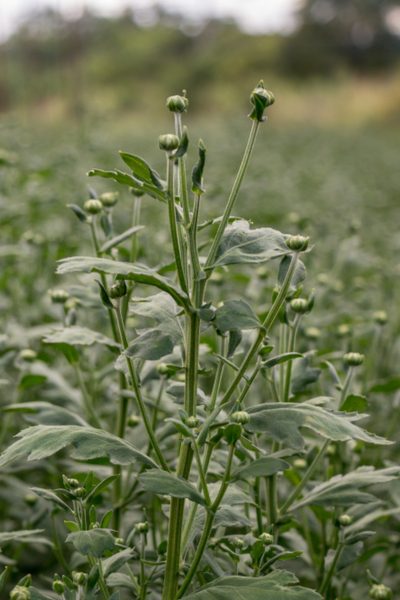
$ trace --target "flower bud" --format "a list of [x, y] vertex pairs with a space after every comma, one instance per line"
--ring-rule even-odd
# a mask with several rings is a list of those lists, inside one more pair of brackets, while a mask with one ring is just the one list
[[32, 507], [36, 505], [38, 498], [36, 495], [28, 493], [29, 494], [25, 494], [24, 498], [24, 502], [29, 506], [33, 506]]
[[232, 412], [231, 419], [236, 423], [241, 424], [245, 424], [249, 423], [250, 419], [249, 414], [245, 411], [237, 411], [233, 413]]
[[237, 549], [242, 549], [244, 545], [244, 541], [242, 539], [238, 538], [234, 538], [232, 545]]
[[346, 514], [342, 514], [338, 519], [339, 526], [340, 525], [344, 527], [351, 525], [354, 521], [354, 517], [350, 515]]
[[100, 523], [98, 522], [94, 522], [89, 525], [89, 529], [91, 530], [96, 529], [100, 529], [101, 527]]
[[58, 595], [62, 595], [64, 592], [65, 586], [63, 582], [59, 580], [57, 580], [53, 582], [52, 587], [53, 589]]
[[318, 328], [314, 327], [310, 327], [305, 330], [304, 334], [307, 339], [311, 341], [314, 341], [320, 338], [321, 334], [320, 330]]
[[304, 459], [299, 458], [299, 459], [294, 460], [293, 464], [294, 468], [302, 470], [306, 469], [308, 465], [307, 461]]
[[62, 477], [64, 485], [64, 486], [67, 490], [76, 488], [80, 485], [78, 480], [77, 479], [69, 478], [64, 475]]
[[121, 545], [125, 545], [125, 540], [123, 538], [117, 537], [119, 538], [115, 538], [115, 543]]
[[165, 134], [167, 135], [163, 135], [159, 136], [158, 140], [159, 144], [159, 148], [167, 152], [171, 152], [177, 149], [179, 145], [179, 139], [176, 135], [172, 134]]
[[53, 290], [49, 290], [49, 294], [51, 299], [53, 303], [57, 303], [64, 304], [69, 298], [69, 293], [61, 289], [57, 289]]
[[137, 198], [141, 197], [146, 193], [143, 190], [135, 188], [129, 188], [131, 193]]
[[347, 336], [350, 334], [351, 330], [348, 324], [343, 324], [338, 327], [337, 332], [338, 337], [342, 338]]
[[31, 592], [30, 592], [29, 588], [22, 586], [17, 585], [10, 593], [10, 599], [13, 600], [30, 600], [31, 596]]
[[85, 583], [87, 576], [85, 573], [81, 572], [72, 572], [72, 577], [74, 582], [81, 586]]
[[178, 95], [172, 96], [167, 98], [166, 105], [168, 109], [172, 112], [177, 113], [181, 113], [186, 112], [189, 105], [189, 101], [186, 97], [186, 93], [184, 89], [183, 96]]
[[84, 206], [84, 210], [88, 213], [94, 215], [98, 214], [99, 213], [103, 210], [103, 205], [101, 201], [97, 199], [90, 199], [85, 202]]
[[20, 359], [27, 362], [31, 362], [35, 361], [37, 357], [37, 353], [34, 351], [30, 349], [24, 349], [20, 351], [19, 355]]
[[251, 94], [250, 98], [250, 102], [253, 104], [254, 108], [249, 116], [252, 119], [261, 122], [265, 121], [267, 119], [263, 115], [265, 109], [273, 104], [275, 100], [274, 95], [269, 91], [265, 89], [263, 81], [261, 81]]
[[290, 307], [293, 312], [301, 314], [306, 312], [308, 307], [308, 303], [306, 299], [302, 298], [294, 298], [290, 303]]
[[352, 367], [360, 366], [364, 361], [364, 355], [355, 352], [352, 352], [345, 354], [343, 358], [344, 363], [349, 366]]
[[199, 421], [196, 417], [192, 416], [189, 416], [184, 422], [187, 427], [191, 429], [193, 429], [197, 427], [199, 423]]
[[370, 597], [374, 600], [391, 600], [392, 598], [392, 593], [391, 589], [382, 584], [377, 584], [373, 585], [369, 593]]
[[104, 207], [109, 208], [113, 207], [118, 202], [119, 196], [119, 192], [109, 192], [101, 195], [99, 199]]
[[74, 493], [76, 498], [80, 499], [84, 497], [86, 495], [86, 491], [84, 488], [80, 487], [79, 487], [75, 489]]
[[147, 533], [149, 529], [147, 521], [143, 522], [140, 522], [135, 524], [136, 531], [141, 534], [146, 533]]
[[140, 423], [140, 418], [136, 415], [131, 415], [128, 419], [127, 423], [129, 427], [133, 428], [139, 425]]
[[260, 541], [262, 541], [264, 545], [269, 545], [273, 544], [274, 540], [274, 537], [270, 533], [264, 532], [259, 536]]
[[161, 375], [165, 375], [169, 374], [170, 371], [167, 364], [163, 362], [160, 362], [156, 367], [157, 372]]
[[107, 291], [108, 295], [110, 299], [117, 299], [122, 297], [126, 295], [127, 291], [127, 289], [126, 284], [124, 280], [119, 280], [118, 282], [108, 288]]
[[292, 236], [286, 239], [286, 244], [289, 249], [295, 252], [303, 252], [308, 248], [309, 242], [309, 237], [305, 237], [300, 235], [295, 235], [297, 236]]
[[377, 311], [373, 314], [373, 318], [376, 323], [380, 325], [383, 325], [387, 323], [388, 317], [387, 313], [384, 311]]

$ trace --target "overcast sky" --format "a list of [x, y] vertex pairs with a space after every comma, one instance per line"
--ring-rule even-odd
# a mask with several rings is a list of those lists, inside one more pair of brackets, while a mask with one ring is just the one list
[[[252, 32], [290, 31], [293, 27], [295, 10], [301, 4], [301, 0], [158, 0], [158, 4], [171, 11], [178, 11], [196, 20], [211, 16], [220, 17], [233, 17], [245, 31]], [[79, 17], [84, 7], [89, 7], [99, 13], [113, 16], [119, 14], [126, 6], [141, 7], [148, 7], [154, 4], [154, 0], [0, 0], [0, 39], [4, 40], [29, 12], [48, 6], [61, 10], [67, 16], [72, 19]]]

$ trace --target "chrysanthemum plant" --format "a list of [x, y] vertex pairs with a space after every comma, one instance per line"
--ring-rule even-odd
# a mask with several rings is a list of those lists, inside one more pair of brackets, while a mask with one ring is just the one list
[[[65, 353], [82, 400], [66, 409], [50, 402], [30, 403], [36, 419], [2, 455], [1, 465], [28, 454], [28, 460], [44, 459], [67, 447], [75, 446], [61, 489], [33, 489], [33, 493], [56, 507], [51, 518], [65, 523], [66, 542], [59, 542], [60, 523], [53, 527], [55, 552], [59, 565], [51, 593], [36, 588], [28, 575], [11, 591], [12, 600], [41, 600], [58, 595], [67, 600], [135, 598], [205, 600], [308, 600], [344, 597], [359, 550], [372, 532], [363, 530], [368, 503], [376, 498], [360, 490], [377, 483], [385, 484], [399, 474], [397, 466], [380, 469], [358, 465], [368, 444], [389, 443], [357, 425], [364, 404], [361, 395], [349, 393], [363, 356], [353, 351], [344, 356], [338, 371], [347, 375], [343, 384], [334, 365], [328, 362], [332, 383], [326, 396], [313, 397], [304, 391], [321, 373], [309, 366], [312, 353], [297, 353], [296, 339], [303, 318], [314, 308], [314, 294], [302, 295], [306, 270], [300, 255], [311, 251], [307, 237], [285, 234], [267, 227], [252, 228], [248, 221], [232, 215], [266, 109], [275, 101], [261, 82], [250, 95], [252, 130], [222, 217], [200, 223], [206, 150], [199, 141], [199, 158], [189, 179], [187, 172], [188, 133], [181, 121], [189, 106], [186, 95], [169, 97], [166, 105], [175, 117], [175, 133], [159, 137], [159, 146], [166, 156], [165, 180], [140, 157], [124, 152], [120, 156], [132, 172], [91, 170], [88, 175], [114, 179], [133, 193], [133, 226], [122, 234], [114, 234], [112, 216], [118, 199], [116, 193], [92, 194], [83, 207], [69, 205], [93, 238], [94, 256], [77, 256], [61, 260], [57, 271], [63, 275], [78, 274], [84, 284], [71, 289], [71, 295], [61, 290], [52, 291], [52, 300], [62, 306], [63, 323], [43, 339]], [[229, 279], [231, 265], [244, 265], [247, 270], [273, 259], [279, 259], [274, 289], [261, 285], [262, 307], [252, 308], [242, 299], [214, 299], [209, 281]], [[168, 218], [173, 259], [153, 268], [136, 261], [142, 201], [157, 202]], [[373, 598], [391, 598], [389, 589], [371, 575], [361, 577]], [[80, 324], [84, 305], [104, 315], [97, 319], [100, 332]], [[84, 346], [107, 347], [99, 352], [92, 347], [93, 359], [89, 361]], [[36, 361], [28, 349], [21, 358], [28, 366]], [[119, 253], [120, 245], [128, 242], [131, 249]], [[5, 583], [12, 568], [8, 566], [1, 579]], [[213, 232], [213, 240], [197, 238]], [[102, 304], [96, 304], [96, 284]], [[285, 571], [276, 566], [286, 560]]]

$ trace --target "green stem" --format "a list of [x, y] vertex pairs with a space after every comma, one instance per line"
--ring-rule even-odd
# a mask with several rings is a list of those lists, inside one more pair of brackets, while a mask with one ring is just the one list
[[199, 475], [201, 481], [201, 485], [204, 492], [205, 499], [208, 505], [211, 506], [211, 501], [206, 480], [205, 474], [203, 468], [199, 451], [196, 441], [195, 440], [192, 442], [192, 446], [198, 467]]
[[[299, 328], [300, 320], [302, 315], [299, 312], [295, 317], [293, 325], [290, 331], [288, 347], [287, 351], [290, 353], [294, 351], [298, 329]], [[283, 398], [283, 402], [288, 402], [289, 398], [291, 379], [293, 360], [287, 361]]]
[[277, 473], [266, 478], [267, 479], [268, 501], [268, 525], [275, 525], [278, 518], [277, 497]]
[[92, 399], [87, 389], [84, 379], [82, 371], [78, 362], [74, 362], [73, 365], [75, 372], [82, 394], [85, 408], [88, 415], [94, 426], [99, 429], [103, 429], [102, 428], [101, 424], [96, 414], [95, 409], [93, 405]]
[[62, 550], [56, 526], [54, 514], [52, 512], [51, 517], [51, 526], [53, 538], [54, 548], [54, 552], [60, 565], [63, 569], [66, 575], [70, 577], [71, 571], [65, 559]]
[[343, 545], [339, 543], [338, 547], [337, 548], [331, 565], [330, 568], [327, 573], [319, 591], [321, 595], [325, 594], [331, 582], [331, 580], [333, 576], [343, 547]]
[[[286, 333], [287, 325], [284, 323], [280, 323], [280, 330], [279, 353], [283, 355], [286, 351], [286, 342], [287, 338]], [[285, 364], [281, 363], [279, 366], [279, 383], [280, 401], [283, 402], [284, 400], [284, 394], [285, 372]]]
[[184, 407], [189, 416], [196, 416], [197, 395], [198, 373], [199, 343], [200, 345], [200, 319], [198, 313], [193, 312], [188, 318], [188, 326], [187, 345], [185, 366], [186, 370]]
[[248, 167], [260, 124], [258, 121], [253, 121], [248, 141], [241, 164], [238, 171], [231, 193], [224, 211], [223, 216], [214, 239], [205, 264], [205, 268], [210, 268], [213, 264], [224, 232], [229, 222], [229, 219], [234, 205], [240, 190], [244, 177]]
[[201, 270], [198, 251], [197, 246], [197, 238], [198, 218], [199, 214], [200, 202], [201, 194], [194, 194], [194, 199], [193, 214], [190, 223], [187, 228], [188, 242], [189, 246], [189, 250], [192, 269], [193, 280], [196, 280]]
[[302, 480], [295, 489], [290, 496], [286, 501], [281, 508], [279, 512], [280, 516], [284, 515], [293, 503], [298, 497], [301, 493], [305, 486], [307, 484], [316, 468], [324, 456], [329, 445], [331, 441], [330, 439], [326, 439], [326, 440], [306, 472]]
[[[187, 183], [185, 163], [185, 156], [183, 156], [178, 158], [179, 177], [180, 187], [180, 198], [183, 211], [183, 215], [185, 227], [189, 226], [190, 218], [189, 205]], [[176, 134], [180, 139], [182, 135], [182, 130], [181, 113], [174, 113], [175, 121], [175, 126]]]
[[341, 393], [339, 404], [339, 411], [346, 399], [346, 396], [354, 373], [355, 367], [349, 367], [347, 375]]
[[234, 446], [230, 446], [226, 465], [219, 492], [210, 510], [207, 514], [206, 521], [203, 532], [190, 568], [183, 582], [176, 595], [175, 600], [181, 598], [189, 586], [196, 572], [202, 557], [212, 530], [213, 525], [216, 513], [224, 496], [229, 484], [230, 473], [234, 452]]
[[256, 477], [253, 488], [254, 494], [254, 499], [256, 506], [256, 515], [258, 534], [259, 536], [263, 532], [263, 528], [262, 513], [261, 505], [260, 484], [260, 477]]
[[[142, 395], [138, 378], [133, 362], [129, 357], [125, 355], [130, 377], [133, 390], [135, 394], [138, 405], [147, 433], [160, 464], [163, 469], [169, 472], [169, 468], [162, 453], [154, 434], [149, 419]], [[123, 320], [119, 306], [117, 306], [116, 311], [117, 321], [120, 333], [121, 342], [125, 351], [128, 347], [128, 343]]]
[[174, 159], [167, 156], [167, 172], [168, 194], [168, 208], [169, 222], [173, 248], [174, 256], [180, 285], [183, 291], [188, 295], [188, 290], [185, 277], [185, 273], [182, 262], [176, 218], [176, 212], [174, 192], [173, 163]]
[[140, 554], [140, 597], [139, 595], [140, 600], [145, 600], [146, 596], [147, 588], [146, 582], [145, 567], [144, 563], [145, 557], [146, 535], [145, 533], [141, 533]]
[[[104, 600], [109, 600], [110, 596], [106, 583], [105, 584], [102, 568], [100, 572], [101, 564], [101, 560], [99, 559], [100, 564], [99, 565], [99, 577], [98, 584], [102, 594]], [[94, 558], [89, 555], [87, 555], [87, 559], [92, 570], [97, 564], [98, 564]]]

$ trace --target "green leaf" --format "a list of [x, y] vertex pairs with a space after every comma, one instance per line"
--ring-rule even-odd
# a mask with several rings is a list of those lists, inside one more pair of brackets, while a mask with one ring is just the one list
[[40, 385], [46, 381], [47, 377], [43, 375], [39, 375], [30, 373], [23, 376], [19, 385], [19, 389], [23, 390]]
[[342, 388], [342, 384], [338, 374], [333, 364], [328, 361], [323, 361], [323, 362], [328, 368], [330, 374], [331, 380], [336, 389], [341, 390]]
[[400, 467], [392, 467], [384, 469], [376, 470], [371, 466], [363, 466], [345, 475], [336, 475], [326, 482], [316, 486], [312, 491], [307, 494], [299, 501], [292, 506], [292, 510], [309, 505], [313, 505], [325, 507], [346, 507], [355, 504], [365, 504], [376, 501], [376, 497], [371, 494], [359, 491], [372, 485], [387, 483], [400, 475]]
[[340, 408], [340, 411], [349, 412], [363, 412], [368, 408], [368, 404], [367, 400], [365, 396], [351, 394], [351, 395], [347, 396], [344, 402]]
[[29, 590], [30, 592], [30, 600], [53, 600], [53, 597], [52, 597], [45, 595], [39, 590], [33, 586], [30, 586]]
[[348, 536], [343, 540], [343, 544], [346, 545], [352, 545], [360, 541], [365, 541], [365, 540], [370, 538], [371, 536], [375, 534], [375, 532], [371, 531], [363, 531], [361, 532], [355, 533]]
[[270, 358], [270, 359], [263, 361], [262, 365], [262, 369], [269, 369], [279, 364], [298, 358], [304, 357], [304, 355], [297, 352], [289, 352], [287, 353], [281, 354]]
[[238, 467], [232, 471], [232, 480], [245, 479], [249, 477], [264, 477], [269, 476], [281, 471], [291, 468], [289, 463], [280, 459], [268, 457], [262, 457], [247, 465]]
[[88, 223], [89, 221], [88, 215], [83, 211], [83, 209], [78, 206], [74, 204], [67, 204], [67, 207], [71, 209], [76, 215], [80, 221], [84, 223]]
[[25, 429], [17, 435], [20, 439], [5, 450], [0, 456], [0, 467], [14, 459], [24, 455], [28, 455], [28, 461], [39, 460], [54, 454], [66, 446], [73, 445], [76, 449], [71, 456], [78, 460], [87, 460], [102, 457], [108, 457], [113, 464], [126, 465], [138, 460], [154, 468], [158, 468], [155, 462], [137, 449], [127, 441], [105, 431], [88, 427], [70, 426], [44, 426], [41, 425]]
[[91, 529], [93, 530], [74, 532], [70, 533], [66, 538], [66, 542], [71, 542], [79, 553], [85, 556], [89, 555], [95, 558], [100, 558], [103, 554], [105, 550], [113, 551], [115, 546], [115, 540], [110, 530], [102, 529]]
[[136, 226], [127, 230], [121, 234], [109, 240], [103, 244], [100, 248], [99, 252], [107, 252], [111, 249], [117, 246], [124, 241], [128, 239], [138, 232], [144, 228], [144, 226]]
[[187, 295], [171, 280], [160, 275], [154, 271], [142, 265], [126, 263], [103, 258], [91, 257], [71, 257], [59, 261], [57, 273], [62, 274], [77, 272], [89, 273], [94, 272], [116, 275], [118, 279], [126, 279], [135, 281], [135, 282], [154, 286], [159, 288], [171, 295], [180, 306], [187, 307], [190, 305]]
[[[302, 261], [298, 260], [294, 274], [291, 281], [290, 288], [290, 292], [296, 291], [305, 279], [307, 275], [306, 268]], [[287, 255], [280, 262], [278, 273], [277, 282], [278, 288], [281, 288], [284, 282], [291, 263], [291, 257]]]
[[122, 185], [127, 185], [135, 189], [146, 192], [150, 196], [166, 203], [166, 196], [165, 191], [160, 190], [156, 185], [141, 181], [135, 177], [122, 172], [117, 169], [113, 171], [106, 171], [97, 169], [93, 169], [88, 172], [88, 177], [99, 176], [105, 178], [111, 178]]
[[161, 191], [165, 190], [166, 186], [166, 182], [162, 181], [158, 173], [153, 169], [150, 166], [145, 160], [139, 157], [132, 154], [123, 152], [119, 152], [122, 159], [131, 169], [135, 178], [144, 183], [156, 186]]
[[187, 437], [194, 438], [194, 434], [193, 429], [191, 429], [184, 424], [181, 420], [172, 418], [168, 418], [164, 421], [173, 423], [179, 433], [180, 433], [185, 437]]
[[114, 555], [109, 558], [103, 560], [102, 563], [104, 577], [108, 578], [110, 574], [119, 571], [122, 567], [125, 564], [135, 556], [134, 550], [130, 548], [121, 551]]
[[218, 329], [221, 331], [232, 331], [236, 330], [260, 328], [261, 326], [261, 322], [247, 303], [241, 300], [228, 300], [221, 305], [216, 311], [213, 321]]
[[118, 474], [116, 475], [112, 475], [106, 478], [94, 487], [85, 500], [86, 505], [97, 496], [104, 490], [121, 475]]
[[100, 297], [102, 304], [108, 309], [113, 310], [114, 306], [110, 299], [107, 291], [104, 285], [100, 281], [96, 280], [96, 284], [97, 283], [99, 287]]
[[199, 144], [198, 148], [199, 152], [199, 159], [193, 169], [192, 174], [192, 192], [196, 194], [201, 194], [205, 192], [202, 186], [203, 181], [203, 174], [205, 163], [206, 149], [202, 141], [203, 140], [199, 140]]
[[353, 423], [366, 416], [355, 413], [340, 413], [308, 403], [294, 403], [270, 403], [248, 408], [247, 411], [250, 415], [250, 422], [244, 426], [246, 430], [256, 433], [267, 433], [277, 442], [286, 444], [292, 448], [299, 449], [304, 448], [304, 440], [300, 432], [300, 427], [310, 428], [326, 438], [338, 441], [345, 441], [351, 439], [358, 439], [369, 443], [382, 445], [391, 444], [388, 440], [367, 432]]
[[62, 329], [58, 329], [43, 338], [44, 343], [54, 344], [63, 343], [70, 345], [77, 345], [90, 346], [96, 343], [119, 349], [121, 346], [119, 343], [96, 331], [81, 326], [73, 325], [75, 326], [66, 327]]
[[6, 406], [1, 409], [4, 412], [16, 412], [23, 413], [24, 417], [27, 422], [42, 425], [71, 425], [88, 426], [87, 422], [78, 415], [71, 411], [71, 409], [66, 409], [50, 403], [42, 401], [34, 401], [26, 403], [14, 404]]
[[187, 498], [194, 502], [207, 507], [205, 500], [193, 485], [182, 477], [174, 475], [165, 471], [153, 470], [154, 471], [149, 471], [138, 476], [138, 480], [143, 486], [147, 490], [158, 494], [167, 495], [179, 498]]
[[187, 128], [184, 126], [182, 130], [182, 134], [180, 139], [179, 141], [179, 145], [177, 149], [174, 153], [173, 155], [175, 158], [179, 158], [185, 155], [187, 152], [189, 144], [189, 140], [187, 132]]
[[299, 580], [291, 573], [277, 570], [263, 577], [247, 577], [231, 576], [219, 578], [204, 586], [192, 594], [185, 596], [186, 600], [321, 600], [322, 598], [318, 593], [310, 589], [295, 585]]
[[270, 228], [263, 228], [251, 230], [248, 222], [242, 220], [234, 222], [226, 228], [217, 251], [215, 262], [210, 268], [238, 263], [251, 264], [258, 264], [283, 255], [290, 254], [290, 250], [287, 246], [285, 241], [288, 236]]
[[307, 353], [304, 357], [294, 360], [292, 370], [292, 375], [290, 389], [291, 394], [298, 394], [304, 392], [308, 385], [317, 381], [321, 373], [321, 369], [313, 368], [310, 367], [310, 363], [313, 351]]
[[369, 393], [390, 393], [399, 389], [400, 389], [400, 378], [391, 378], [385, 381], [375, 385], [370, 388]]
[[79, 531], [79, 527], [78, 526], [75, 522], [69, 521], [64, 521], [65, 526], [66, 526], [69, 531], [74, 532]]
[[101, 528], [106, 529], [111, 521], [113, 513], [113, 509], [111, 509], [107, 512], [106, 512], [102, 519], [101, 524]]
[[0, 545], [7, 543], [11, 541], [22, 541], [22, 543], [29, 543], [29, 538], [33, 538], [39, 534], [43, 533], [45, 531], [42, 529], [38, 529], [34, 530], [23, 530], [8, 532], [0, 532]]
[[137, 591], [132, 582], [132, 579], [127, 575], [123, 573], [114, 573], [109, 575], [107, 579], [107, 585], [110, 587], [121, 587], [129, 589], [133, 594], [137, 595]]
[[147, 360], [158, 360], [163, 357], [172, 353], [174, 348], [174, 341], [169, 335], [157, 329], [151, 329], [137, 337], [123, 353], [123, 354], [132, 358], [141, 358]]
[[73, 512], [69, 506], [59, 498], [56, 494], [49, 490], [34, 487], [30, 489], [38, 496], [55, 504], [61, 508], [65, 511], [73, 514]]
[[177, 314], [182, 311], [177, 306], [175, 302], [168, 293], [161, 292], [153, 296], [149, 296], [145, 298], [133, 298], [130, 303], [130, 313], [152, 319], [158, 324], [158, 329], [169, 335], [174, 340], [176, 344], [184, 344], [184, 319]]

